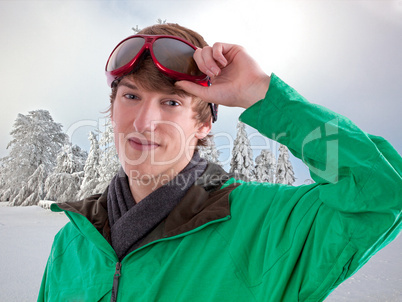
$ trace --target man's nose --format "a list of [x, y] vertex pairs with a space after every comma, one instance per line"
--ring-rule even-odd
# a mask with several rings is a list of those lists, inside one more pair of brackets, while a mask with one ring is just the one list
[[136, 107], [137, 112], [135, 114], [135, 119], [133, 123], [136, 132], [141, 133], [148, 132], [154, 132], [157, 124], [156, 121], [160, 120], [160, 115], [159, 108], [157, 102], [153, 102], [150, 100], [143, 100], [140, 105]]

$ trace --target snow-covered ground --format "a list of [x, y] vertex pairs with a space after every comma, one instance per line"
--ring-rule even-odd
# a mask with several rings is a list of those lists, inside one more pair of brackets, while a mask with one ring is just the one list
[[37, 296], [47, 259], [54, 236], [57, 232], [69, 219], [63, 214], [55, 213], [37, 206], [23, 207], [12, 207], [4, 206], [8, 203], [0, 202], [0, 265], [1, 269], [0, 280], [0, 302], [35, 301]]
[[[53, 213], [38, 206], [24, 207], [7, 207], [3, 201], [0, 205], [0, 265], [1, 269], [0, 280], [0, 300], [9, 302], [36, 301], [37, 294], [40, 286], [42, 275], [54, 236], [57, 232], [67, 221], [65, 214]], [[332, 302], [336, 301], [393, 302], [402, 301], [402, 235], [376, 255], [356, 274], [346, 281], [331, 294], [326, 300]]]

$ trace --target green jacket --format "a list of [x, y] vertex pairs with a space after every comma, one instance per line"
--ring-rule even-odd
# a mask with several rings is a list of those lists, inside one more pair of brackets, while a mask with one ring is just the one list
[[[94, 196], [81, 202], [52, 205], [52, 211], [64, 210], [71, 221], [56, 236], [44, 275], [38, 301], [110, 301], [113, 284], [118, 282], [117, 301], [321, 301], [339, 284], [354, 273], [380, 249], [396, 237], [401, 228], [402, 190], [402, 158], [385, 139], [364, 133], [349, 120], [326, 109], [309, 103], [294, 90], [273, 75], [266, 97], [245, 111], [239, 119], [257, 129], [266, 136], [286, 145], [294, 155], [302, 159], [310, 168], [314, 184], [295, 187], [278, 184], [237, 181], [232, 177], [218, 190], [211, 190], [211, 179], [197, 182], [173, 211], [144, 241], [141, 246], [123, 259], [120, 270], [115, 270], [118, 259], [108, 240], [106, 194]], [[217, 175], [212, 166], [208, 167], [206, 174]]]

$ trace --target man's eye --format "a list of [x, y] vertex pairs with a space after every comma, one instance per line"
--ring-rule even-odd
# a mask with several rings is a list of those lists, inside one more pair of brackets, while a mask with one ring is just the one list
[[165, 105], [166, 104], [170, 106], [176, 106], [180, 105], [180, 103], [176, 101], [172, 100], [167, 100], [169, 101], [165, 101]]
[[131, 94], [125, 94], [124, 97], [128, 99], [139, 99], [138, 96]]

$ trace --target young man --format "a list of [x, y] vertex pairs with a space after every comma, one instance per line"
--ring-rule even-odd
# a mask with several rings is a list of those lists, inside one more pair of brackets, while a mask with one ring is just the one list
[[[360, 268], [369, 258], [398, 234], [401, 224], [402, 194], [402, 158], [384, 139], [364, 133], [346, 118], [319, 106], [310, 104], [275, 75], [267, 76], [241, 46], [221, 43], [209, 47], [198, 34], [174, 24], [165, 24], [146, 28], [141, 34], [128, 38], [116, 47], [108, 61], [106, 72], [112, 89], [110, 114], [114, 125], [116, 147], [122, 167], [105, 192], [82, 201], [53, 205], [52, 210], [65, 212], [71, 221], [56, 236], [41, 286], [38, 301], [322, 301], [334, 288]], [[212, 103], [227, 106], [238, 106], [246, 109], [239, 119], [271, 138], [277, 138], [308, 165], [316, 183], [297, 187], [266, 183], [249, 183], [227, 174], [220, 168], [201, 159], [195, 149], [209, 133], [216, 108]], [[195, 50], [187, 41], [199, 47]]]

